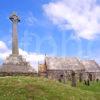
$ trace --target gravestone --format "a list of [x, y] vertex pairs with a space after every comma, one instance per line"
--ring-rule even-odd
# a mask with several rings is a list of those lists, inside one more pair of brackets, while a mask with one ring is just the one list
[[72, 83], [72, 87], [76, 87], [76, 80], [75, 73], [76, 72], [72, 71], [71, 75], [72, 77], [72, 81], [71, 79]]

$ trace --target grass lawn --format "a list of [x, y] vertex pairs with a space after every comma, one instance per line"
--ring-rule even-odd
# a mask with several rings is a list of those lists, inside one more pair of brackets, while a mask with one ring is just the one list
[[44, 78], [31, 77], [27, 76], [13, 76], [9, 77], [0, 77], [0, 100], [100, 100], [100, 82], [98, 83], [92, 83], [91, 86], [87, 86], [80, 84], [78, 84], [78, 87], [74, 88], [69, 85], [63, 84], [56, 81], [49, 80]]

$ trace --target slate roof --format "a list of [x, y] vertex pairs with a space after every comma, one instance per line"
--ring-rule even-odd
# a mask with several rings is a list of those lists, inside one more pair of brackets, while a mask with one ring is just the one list
[[95, 60], [84, 60], [80, 62], [84, 65], [86, 73], [87, 72], [100, 72], [100, 67], [96, 62]]
[[50, 70], [75, 70], [73, 71], [80, 70], [84, 70], [84, 67], [76, 57], [46, 57], [46, 61], [47, 69]]

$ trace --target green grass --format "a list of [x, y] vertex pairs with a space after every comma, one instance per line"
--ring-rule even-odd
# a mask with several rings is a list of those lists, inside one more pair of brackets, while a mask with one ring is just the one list
[[69, 85], [63, 84], [56, 81], [49, 80], [44, 78], [30, 77], [19, 76], [15, 77], [14, 76], [10, 77], [0, 77], [0, 100], [100, 100], [100, 83], [96, 84], [98, 83], [94, 83], [89, 87], [87, 87], [81, 84], [78, 85], [78, 87], [74, 88]]
[[83, 84], [78, 83], [78, 87], [83, 90], [91, 91], [96, 93], [100, 93], [100, 80], [99, 82], [93, 81], [91, 83], [90, 81], [90, 86], [87, 86]]

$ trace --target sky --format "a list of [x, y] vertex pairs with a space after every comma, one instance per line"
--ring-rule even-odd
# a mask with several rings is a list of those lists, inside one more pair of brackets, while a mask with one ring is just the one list
[[33, 65], [44, 60], [44, 55], [52, 56], [71, 57], [77, 57], [83, 59], [95, 59], [99, 64], [100, 62], [100, 0], [48, 0], [19, 0], [21, 1], [15, 0], [0, 0], [0, 63], [2, 64], [4, 60], [11, 52], [12, 42], [11, 43], [12, 37], [11, 39], [12, 33], [12, 24], [9, 18], [12, 12], [16, 12], [18, 16], [19, 16], [21, 21], [18, 25], [18, 30], [19, 46], [20, 54], [21, 54]]

